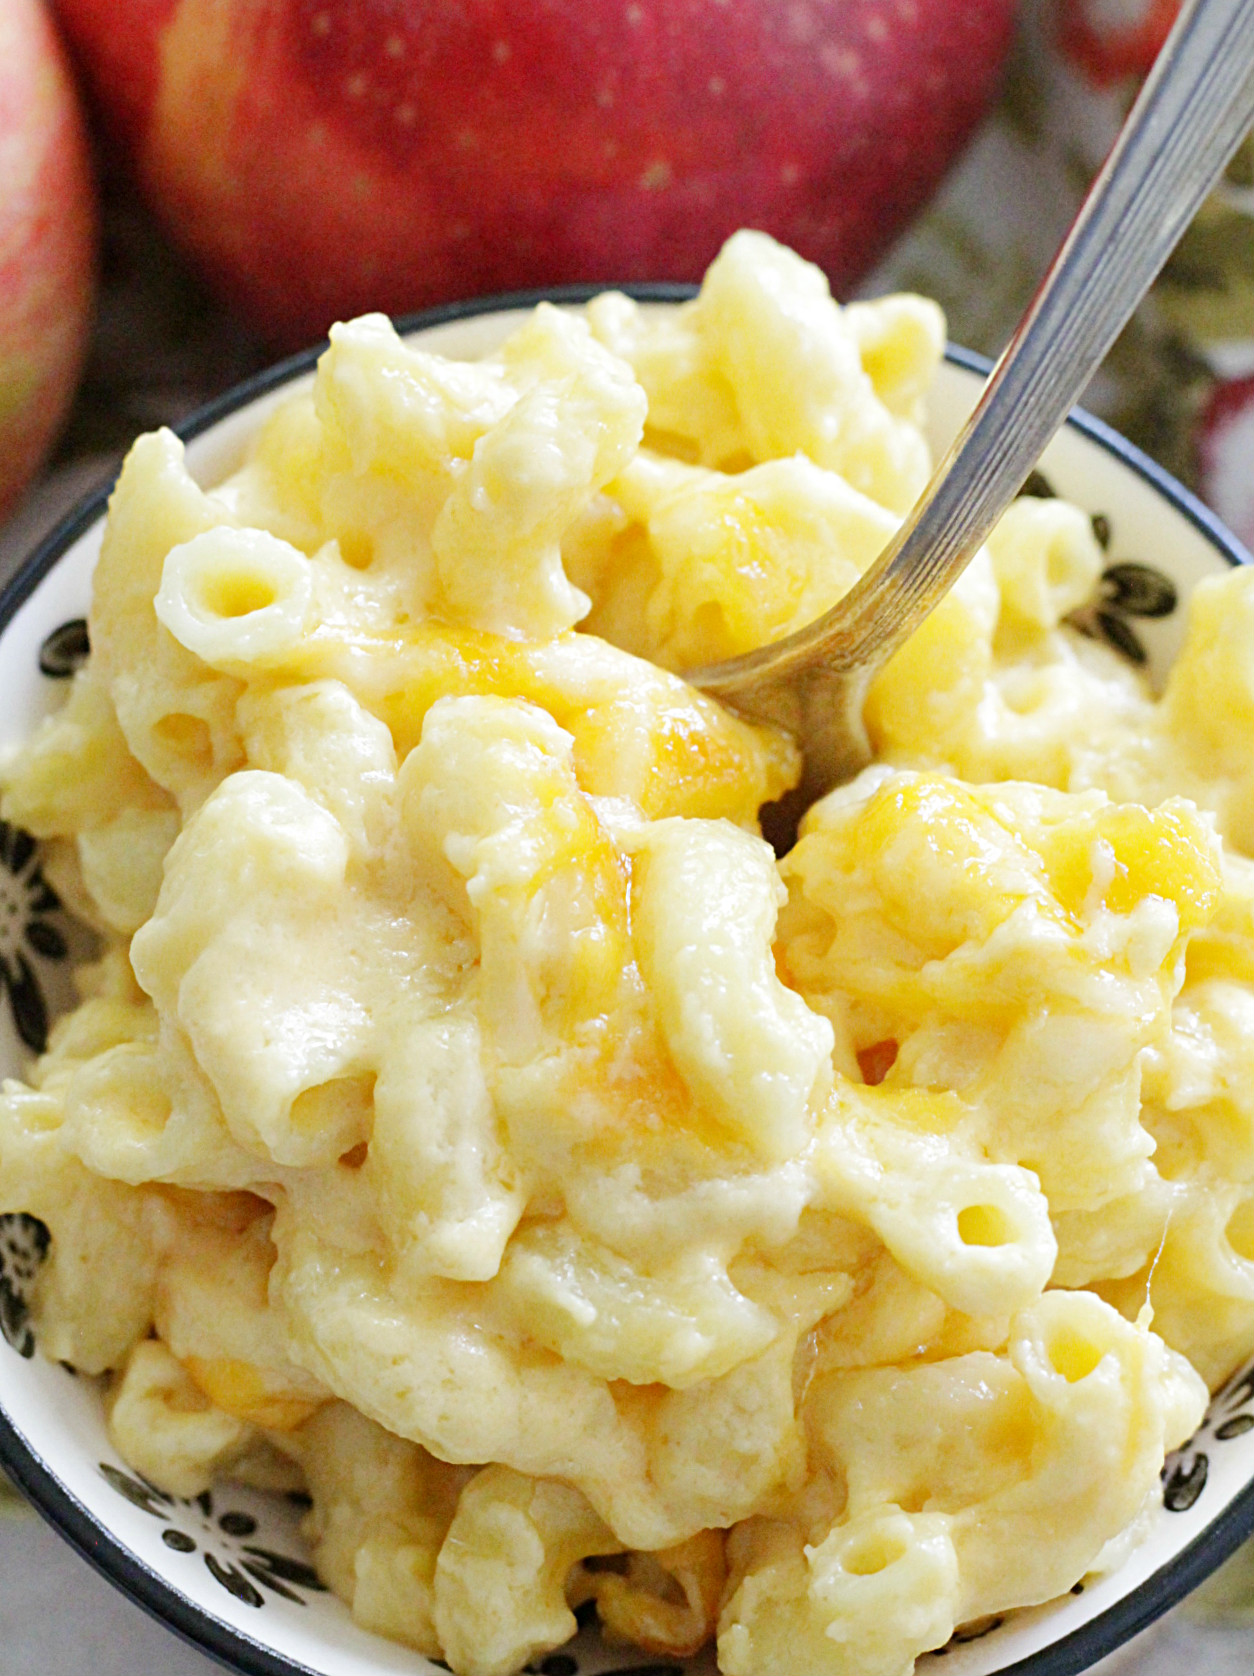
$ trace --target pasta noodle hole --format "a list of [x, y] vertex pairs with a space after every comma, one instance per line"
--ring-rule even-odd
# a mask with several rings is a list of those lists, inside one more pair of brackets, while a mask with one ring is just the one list
[[965, 1206], [957, 1217], [957, 1226], [960, 1239], [967, 1246], [999, 1247], [1013, 1242], [1015, 1234], [1012, 1224], [1002, 1210], [994, 1205], [977, 1205]]
[[164, 1091], [158, 1088], [132, 1085], [127, 1096], [127, 1114], [134, 1129], [145, 1133], [160, 1134], [164, 1129], [172, 1113], [172, 1103]]
[[857, 1576], [877, 1575], [906, 1556], [906, 1545], [900, 1538], [881, 1533], [875, 1533], [858, 1542], [844, 1555], [842, 1563], [845, 1572]]
[[[291, 1106], [290, 1119], [293, 1128], [302, 1135], [312, 1137], [333, 1131], [363, 1138], [369, 1131], [372, 1112], [374, 1081], [373, 1074], [337, 1078], [305, 1090], [296, 1097]], [[354, 1140], [349, 1152], [354, 1150], [359, 1141]]]
[[1069, 1383], [1076, 1383], [1088, 1376], [1098, 1366], [1104, 1354], [1103, 1349], [1075, 1332], [1065, 1330], [1055, 1333], [1051, 1338], [1047, 1347], [1050, 1362], [1055, 1370]]
[[201, 580], [200, 602], [206, 614], [225, 619], [237, 619], [274, 605], [277, 596], [272, 582], [268, 579], [245, 571], [235, 572], [213, 572]]
[[340, 555], [344, 563], [356, 570], [366, 570], [370, 565], [374, 556], [374, 547], [371, 538], [362, 531], [341, 531], [337, 538]]

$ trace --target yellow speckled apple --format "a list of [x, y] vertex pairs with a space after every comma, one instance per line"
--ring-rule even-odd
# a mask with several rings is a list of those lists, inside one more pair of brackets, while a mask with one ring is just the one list
[[82, 118], [57, 35], [41, 0], [0, 0], [0, 521], [7, 513], [43, 458], [63, 418], [74, 389], [85, 348], [93, 290], [95, 222], [91, 173]]
[[989, 100], [1010, 35], [1015, 0], [57, 0], [58, 10], [110, 124], [131, 156], [154, 207], [215, 285], [275, 339], [312, 338], [336, 317], [374, 307], [397, 313], [445, 299], [568, 280], [696, 279], [735, 226], [762, 226], [823, 265], [839, 288], [851, 284], [928, 194]]

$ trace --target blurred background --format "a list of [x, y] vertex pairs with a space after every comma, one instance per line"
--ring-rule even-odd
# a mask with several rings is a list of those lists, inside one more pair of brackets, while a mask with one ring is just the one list
[[[317, 339], [334, 319], [375, 306], [396, 313], [472, 295], [571, 280], [696, 279], [735, 225], [763, 226], [827, 268], [840, 298], [908, 288], [940, 299], [955, 342], [997, 354], [1040, 278], [1173, 19], [1176, 0], [422, 0], [0, 0], [0, 583], [83, 493], [110, 478], [137, 432], [179, 419], [281, 354]], [[1092, 386], [1086, 401], [1208, 501], [1247, 543], [1254, 544], [1254, 145], [1247, 141]], [[209, 1672], [210, 1664], [143, 1619], [0, 1490], [0, 1667], [9, 1676]], [[1196, 1598], [1107, 1665], [1162, 1676], [1188, 1658], [1209, 1676], [1248, 1676], [1254, 1633], [1254, 1555], [1247, 1549]]]
[[[57, 0], [0, 0], [0, 44], [7, 10], [54, 27], [65, 50], [65, 98], [85, 114], [86, 140], [50, 108], [32, 117], [10, 83], [31, 64], [0, 63], [0, 157], [14, 158], [12, 129], [25, 122], [53, 153], [52, 180], [20, 182], [22, 159], [0, 174], [0, 564], [9, 569], [66, 505], [111, 473], [136, 432], [180, 417], [285, 351], [313, 342], [335, 318], [375, 306], [397, 313], [468, 295], [576, 279], [696, 279], [734, 225], [763, 225], [827, 267], [840, 297], [909, 287], [939, 298], [955, 341], [993, 355], [1005, 344], [1175, 15], [1175, 0], [650, 0], [646, 3], [492, 0], [418, 7], [387, 0]], [[1249, 544], [1254, 537], [1254, 144], [1246, 143], [1091, 388], [1086, 402], [1207, 499]], [[51, 250], [58, 222], [75, 221], [68, 249]], [[76, 179], [66, 161], [80, 145], [85, 155]]]

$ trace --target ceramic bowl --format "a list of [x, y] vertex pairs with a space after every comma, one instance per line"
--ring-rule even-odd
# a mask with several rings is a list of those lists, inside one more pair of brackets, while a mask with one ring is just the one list
[[[189, 1641], [249, 1676], [376, 1676], [433, 1671], [423, 1657], [358, 1629], [341, 1603], [322, 1589], [300, 1539], [300, 1503], [224, 1485], [193, 1501], [178, 1501], [139, 1479], [109, 1448], [97, 1384], [39, 1356], [25, 1304], [48, 1240], [41, 1223], [9, 1215], [0, 1222], [0, 1460], [41, 1512], [108, 1579]], [[1086, 1582], [1058, 1601], [969, 1628], [918, 1666], [922, 1676], [991, 1676], [992, 1672], [1069, 1676], [1118, 1646], [1194, 1587], [1254, 1529], [1254, 1363], [1216, 1395], [1201, 1431], [1164, 1469], [1162, 1503], [1145, 1538], [1116, 1572]], [[1182, 639], [1182, 603], [1199, 579], [1249, 557], [1202, 505], [1102, 423], [1076, 413], [1041, 462], [1048, 484], [1095, 515], [1109, 558], [1098, 592], [1081, 614], [1082, 625], [1161, 681]], [[105, 507], [103, 491], [91, 498], [37, 550], [0, 596], [0, 749], [22, 739], [63, 697], [63, 683], [86, 652], [85, 618]], [[0, 826], [0, 1073], [17, 1073], [68, 996], [67, 972], [73, 934], [40, 879], [36, 849], [25, 834]], [[189, 468], [206, 485], [234, 469], [263, 416], [311, 374], [316, 348], [239, 387], [182, 425]], [[448, 308], [404, 323], [425, 345], [470, 358], [494, 348], [537, 298], [527, 295]], [[647, 1654], [608, 1650], [588, 1631], [538, 1665], [542, 1676], [594, 1676], [613, 1668], [683, 1676], [680, 1665], [651, 1665]], [[974, 399], [987, 366], [962, 351], [950, 350], [931, 405], [934, 445], [947, 443]], [[664, 306], [689, 293], [683, 288], [632, 288], [649, 305]], [[577, 303], [589, 292], [557, 293], [554, 300]], [[709, 1653], [691, 1668], [714, 1669]]]

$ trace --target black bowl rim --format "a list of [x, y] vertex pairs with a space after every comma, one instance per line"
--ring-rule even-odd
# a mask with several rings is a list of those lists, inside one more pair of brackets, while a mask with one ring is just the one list
[[[321, 1676], [318, 1671], [266, 1646], [203, 1609], [135, 1555], [67, 1489], [0, 1408], [0, 1463], [41, 1515], [109, 1582], [189, 1643], [245, 1676]], [[996, 1672], [994, 1676], [1074, 1676], [1142, 1631], [1199, 1584], [1254, 1531], [1254, 1479], [1196, 1538], [1128, 1595], [1068, 1635]], [[1253, 562], [1243, 546], [1196, 496], [1108, 425], [1081, 409], [1074, 409], [1066, 422], [1142, 478], [1192, 524], [1230, 566]], [[112, 481], [87, 495], [37, 546], [0, 593], [0, 634], [53, 566], [105, 511]], [[258, 398], [312, 369], [326, 346], [326, 339], [227, 390], [172, 429], [185, 443]], [[458, 302], [396, 319], [402, 334], [500, 310], [528, 308], [541, 301], [580, 304], [613, 286], [577, 285], [510, 293]], [[696, 287], [682, 284], [628, 284], [617, 288], [643, 302], [682, 302], [694, 296]], [[992, 363], [981, 355], [949, 344], [945, 359], [961, 369], [986, 377]]]

